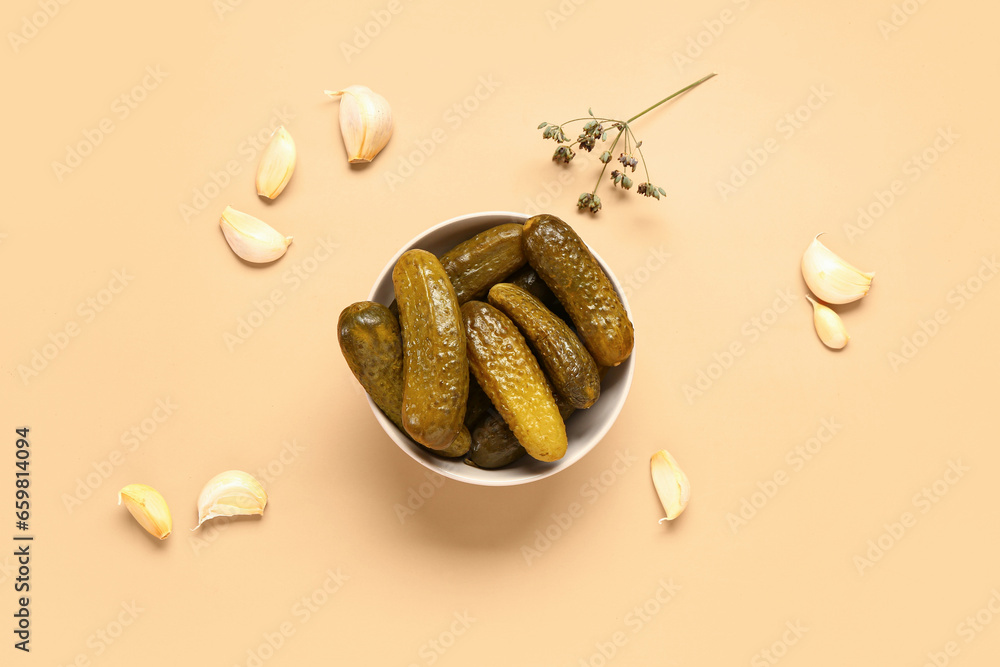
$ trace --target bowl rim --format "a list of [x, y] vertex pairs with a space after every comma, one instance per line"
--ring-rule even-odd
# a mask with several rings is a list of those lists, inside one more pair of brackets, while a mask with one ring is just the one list
[[[623, 390], [621, 399], [603, 423], [595, 431], [590, 445], [575, 458], [561, 466], [555, 465], [529, 478], [512, 478], [500, 476], [496, 479], [482, 479], [465, 477], [443, 467], [432, 466], [427, 460], [419, 455], [407, 437], [399, 432], [398, 428], [382, 411], [366, 391], [365, 397], [376, 419], [386, 433], [401, 450], [428, 470], [454, 480], [478, 486], [502, 487], [523, 485], [545, 479], [565, 470], [582, 459], [601, 441], [617, 420], [627, 400], [634, 374], [636, 349], [633, 344], [633, 351], [624, 363]], [[476, 218], [505, 217], [522, 223], [535, 216], [517, 212], [493, 210], [459, 215], [431, 226], [414, 236], [401, 247], [386, 264], [375, 280], [367, 296], [368, 301], [376, 301], [376, 294], [383, 283], [390, 274], [403, 253], [417, 246], [421, 240], [439, 230], [457, 223]], [[630, 321], [635, 320], [622, 286], [609, 266], [597, 252], [584, 241], [588, 249], [609, 278], [625, 309]]]

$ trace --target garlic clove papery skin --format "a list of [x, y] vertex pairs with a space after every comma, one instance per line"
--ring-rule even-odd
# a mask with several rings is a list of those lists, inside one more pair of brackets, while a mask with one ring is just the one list
[[804, 280], [811, 291], [824, 302], [832, 304], [845, 304], [860, 299], [868, 293], [874, 276], [874, 272], [864, 272], [845, 261], [819, 241], [821, 234], [816, 236], [804, 252], [801, 263], [801, 269]]
[[370, 163], [389, 141], [393, 131], [393, 122], [391, 108], [385, 98], [365, 86], [353, 85], [337, 91], [324, 91], [328, 96], [340, 98], [339, 124], [350, 163]]
[[197, 528], [210, 519], [223, 516], [262, 515], [268, 499], [267, 495], [258, 480], [248, 473], [237, 470], [229, 470], [215, 476], [206, 483], [198, 499], [199, 521]]

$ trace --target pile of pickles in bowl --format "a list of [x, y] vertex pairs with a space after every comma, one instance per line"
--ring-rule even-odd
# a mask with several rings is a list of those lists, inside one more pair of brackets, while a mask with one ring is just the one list
[[338, 339], [347, 364], [366, 391], [372, 411], [384, 430], [402, 450], [429, 469], [459, 481], [498, 486], [525, 483], [553, 475], [589, 453], [612, 426], [626, 399], [634, 369], [634, 331], [623, 289], [604, 261], [588, 247], [571, 226], [552, 215], [529, 216], [504, 212], [484, 212], [457, 217], [434, 226], [410, 241], [387, 263], [366, 300], [349, 305], [339, 316]]

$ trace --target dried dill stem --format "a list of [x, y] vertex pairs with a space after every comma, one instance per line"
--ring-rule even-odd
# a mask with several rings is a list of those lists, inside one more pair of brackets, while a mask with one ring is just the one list
[[[666, 102], [698, 86], [716, 75], [712, 73], [675, 92], [626, 120], [598, 117], [588, 108], [588, 116], [569, 120], [557, 125], [543, 122], [537, 128], [543, 130], [543, 139], [552, 139], [559, 145], [553, 155], [552, 160], [558, 163], [567, 164], [575, 157], [574, 146], [591, 153], [598, 141], [606, 142], [609, 132], [616, 132], [610, 147], [601, 153], [598, 159], [604, 165], [592, 191], [580, 194], [577, 204], [578, 208], [596, 213], [603, 207], [596, 193], [617, 146], [622, 142], [622, 149], [617, 159], [622, 165], [621, 171], [614, 169], [609, 176], [614, 185], [630, 191], [634, 184], [632, 178], [626, 174], [626, 169], [634, 173], [641, 161], [646, 179], [637, 186], [637, 194], [658, 199], [667, 194], [665, 190], [651, 182], [647, 166], [641, 150], [642, 141], [638, 140], [631, 127], [631, 123]], [[568, 125], [585, 121], [576, 140], [571, 141], [563, 129]]]

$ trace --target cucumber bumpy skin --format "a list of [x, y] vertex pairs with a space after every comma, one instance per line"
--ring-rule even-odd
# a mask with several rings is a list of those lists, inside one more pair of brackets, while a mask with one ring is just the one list
[[465, 336], [461, 315], [453, 287], [438, 259], [428, 252], [414, 248], [401, 256], [393, 270], [393, 281], [399, 309], [399, 320], [403, 343], [403, 385], [401, 418], [404, 430], [418, 443], [435, 450], [446, 450], [462, 430], [467, 398], [469, 376]]
[[338, 322], [338, 341], [343, 355], [351, 371], [376, 404], [396, 426], [402, 429], [401, 410], [403, 383], [403, 360], [402, 343], [398, 322], [386, 306], [369, 300], [348, 305], [341, 313]]
[[440, 260], [454, 287], [459, 304], [484, 297], [491, 287], [525, 265], [527, 261], [524, 253], [522, 239], [523, 226], [519, 223], [506, 223], [488, 229], [457, 245], [441, 256]]
[[567, 444], [566, 430], [550, 387], [541, 368], [515, 324], [497, 309], [483, 302], [471, 301], [462, 306], [470, 368], [480, 385], [522, 446], [533, 458], [548, 462], [558, 460], [565, 455]]
[[561, 318], [568, 320], [562, 305], [544, 282], [530, 265], [526, 265], [503, 281], [517, 286], [533, 295], [538, 299], [551, 311]]
[[484, 469], [497, 469], [510, 464], [526, 455], [526, 450], [520, 444], [501, 416], [494, 411], [488, 411], [471, 432], [471, 445], [465, 460], [467, 464]]
[[609, 279], [581, 239], [569, 225], [554, 216], [542, 214], [529, 219], [524, 226], [523, 239], [525, 252], [531, 265], [560, 301], [576, 327], [577, 333], [599, 366], [618, 366], [631, 354], [634, 342], [634, 330], [623, 305]]
[[[470, 429], [472, 442], [465, 460], [466, 464], [484, 469], [494, 469], [506, 466], [516, 461], [527, 454], [503, 419], [494, 409], [488, 412]], [[554, 397], [561, 416], [565, 423], [576, 409], [557, 393]], [[599, 379], [603, 381], [604, 376], [608, 369], [601, 366], [598, 370]]]
[[543, 305], [538, 299], [524, 290], [512, 284], [500, 283], [491, 288], [488, 301], [515, 322], [535, 352], [556, 392], [575, 408], [586, 409], [593, 405], [600, 395], [601, 384], [596, 363], [580, 340], [567, 324]]
[[[404, 433], [401, 416], [403, 385], [403, 364], [402, 341], [398, 321], [386, 306], [375, 302], [367, 301], [352, 304], [343, 310], [338, 321], [338, 342], [349, 367], [362, 386], [385, 415]], [[468, 452], [471, 445], [471, 433], [464, 425], [455, 440], [444, 450], [428, 450], [442, 456], [453, 458], [463, 456]]]

